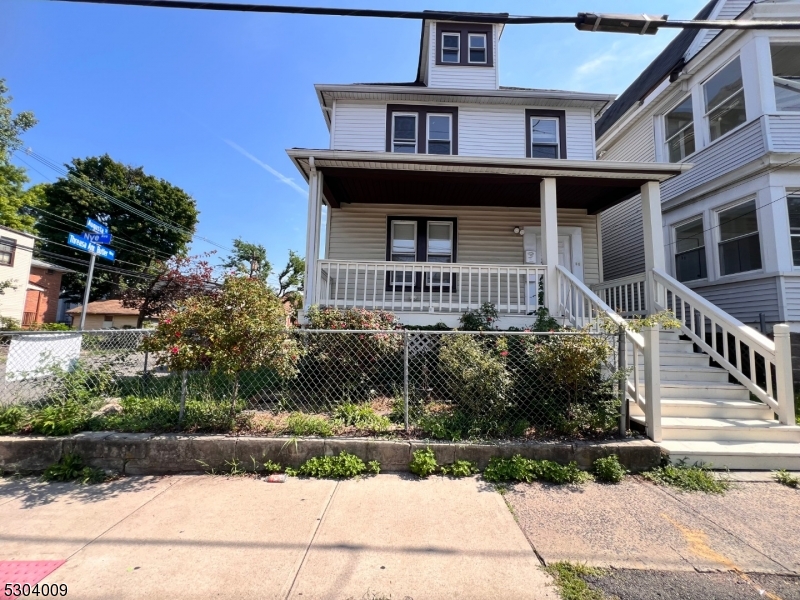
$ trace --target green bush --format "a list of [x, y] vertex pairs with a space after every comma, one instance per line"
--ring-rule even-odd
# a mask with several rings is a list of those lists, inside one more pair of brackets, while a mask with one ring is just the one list
[[377, 414], [370, 405], [347, 402], [339, 405], [334, 409], [334, 420], [344, 426], [351, 426], [357, 429], [378, 433], [385, 432], [390, 428], [392, 424], [389, 418]]
[[617, 455], [611, 455], [604, 458], [600, 458], [594, 461], [593, 466], [594, 475], [597, 480], [607, 483], [618, 483], [622, 481], [628, 471], [619, 462]]
[[43, 473], [43, 479], [47, 481], [58, 481], [63, 482], [76, 480], [83, 484], [102, 483], [106, 478], [105, 473], [100, 469], [84, 466], [82, 458], [74, 454], [65, 454], [59, 461], [59, 462], [49, 466]]
[[410, 471], [422, 478], [426, 478], [437, 471], [439, 467], [433, 451], [429, 447], [424, 449], [419, 449], [413, 452], [412, 459], [409, 465]]
[[449, 465], [444, 465], [440, 468], [443, 475], [455, 478], [461, 478], [470, 476], [478, 473], [479, 471], [475, 463], [465, 460], [458, 460]]
[[49, 436], [63, 436], [87, 429], [90, 421], [92, 409], [86, 404], [72, 399], [60, 403], [48, 405], [33, 411], [30, 416], [28, 424], [31, 432]]
[[684, 459], [675, 464], [667, 464], [653, 470], [642, 473], [644, 478], [657, 484], [675, 487], [684, 491], [694, 492], [696, 491], [715, 494], [724, 494], [730, 487], [730, 482], [720, 477], [711, 470], [711, 465], [696, 463], [690, 467]]
[[494, 329], [493, 323], [497, 322], [499, 314], [494, 304], [489, 302], [485, 302], [478, 309], [466, 311], [460, 318], [461, 329], [465, 331], [484, 331]]
[[[337, 456], [325, 456], [312, 458], [303, 463], [296, 472], [299, 475], [303, 476], [327, 479], [337, 479], [352, 478], [360, 475], [367, 471], [368, 467], [360, 458], [352, 454], [343, 451]], [[371, 472], [379, 471], [380, 465], [375, 461], [371, 461], [369, 467]]]
[[286, 422], [287, 431], [295, 436], [300, 436], [317, 435], [323, 437], [328, 437], [333, 435], [333, 429], [329, 421], [323, 417], [303, 414], [303, 413], [296, 412], [289, 415]]
[[[230, 413], [230, 403], [226, 400], [208, 400], [186, 399], [184, 420], [180, 427], [178, 422], [180, 407], [178, 402], [170, 398], [162, 396], [149, 396], [145, 397], [130, 396], [120, 399], [122, 410], [121, 414], [110, 415], [92, 420], [93, 429], [112, 429], [130, 432], [164, 432], [182, 430], [200, 432], [228, 432], [234, 427], [234, 419]], [[241, 405], [237, 403], [237, 410], [241, 410]]]
[[584, 471], [580, 470], [575, 462], [571, 462], [567, 465], [562, 465], [552, 461], [544, 460], [525, 459], [521, 455], [517, 454], [510, 459], [492, 458], [483, 475], [486, 480], [495, 483], [499, 482], [516, 481], [529, 483], [536, 480], [544, 481], [559, 484], [575, 484], [584, 483], [590, 480], [591, 476]]
[[0, 407], [0, 435], [6, 435], [18, 432], [22, 427], [26, 414], [25, 410], [19, 406], [6, 406], [4, 407]]
[[17, 331], [21, 330], [20, 324], [18, 320], [8, 317], [4, 317], [0, 316], [0, 330], [7, 331]]

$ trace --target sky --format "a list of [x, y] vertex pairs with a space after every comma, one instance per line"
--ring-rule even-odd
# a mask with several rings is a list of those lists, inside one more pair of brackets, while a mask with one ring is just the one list
[[[421, 22], [413, 20], [277, 15], [62, 3], [45, 0], [0, 0], [0, 76], [9, 85], [15, 111], [32, 110], [40, 123], [24, 136], [25, 146], [55, 163], [104, 154], [171, 182], [194, 196], [200, 212], [197, 234], [229, 249], [234, 238], [264, 245], [277, 271], [286, 261], [289, 248], [304, 254], [308, 185], [285, 154], [286, 148], [329, 148], [329, 134], [313, 87], [315, 83], [344, 83], [410, 81], [416, 77]], [[499, 46], [500, 85], [620, 94], [677, 33], [669, 30], [646, 36], [579, 32], [571, 25], [506, 26]], [[581, 12], [669, 14], [672, 19], [691, 19], [707, 0], [496, 0], [490, 1], [462, 0], [271, 0], [274, 4], [414, 10], [453, 10], [571, 16]], [[55, 180], [59, 174], [27, 157], [29, 175], [33, 183]], [[220, 260], [227, 252], [196, 238], [191, 251], [217, 250]]]

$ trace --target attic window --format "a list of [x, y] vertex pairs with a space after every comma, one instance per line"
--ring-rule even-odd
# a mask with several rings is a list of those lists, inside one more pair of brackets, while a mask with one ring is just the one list
[[470, 64], [482, 64], [486, 63], [486, 34], [474, 34], [470, 33], [468, 37], [469, 41], [469, 57], [468, 59]]
[[443, 63], [456, 64], [460, 63], [460, 33], [442, 33], [442, 55], [441, 60]]
[[488, 24], [459, 23], [437, 22], [436, 27], [436, 37], [431, 40], [436, 48], [435, 54], [435, 65], [451, 66], [493, 67], [493, 26]]

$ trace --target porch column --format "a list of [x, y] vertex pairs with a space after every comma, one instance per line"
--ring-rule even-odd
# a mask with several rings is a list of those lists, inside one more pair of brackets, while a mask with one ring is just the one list
[[557, 266], [558, 262], [558, 235], [556, 189], [556, 178], [545, 178], [541, 181], [540, 188], [541, 224], [542, 258], [542, 264], [546, 266], [545, 289], [545, 305], [553, 316], [557, 316], [559, 307]]
[[660, 183], [655, 181], [650, 181], [641, 186], [641, 196], [643, 225], [646, 281], [646, 306], [648, 313], [657, 312], [654, 302], [664, 306], [664, 300], [657, 289], [652, 271], [655, 267], [666, 272], [660, 193]]
[[304, 287], [304, 310], [308, 310], [314, 303], [317, 282], [316, 280], [320, 241], [322, 192], [323, 186], [323, 174], [315, 169], [313, 156], [310, 160], [311, 170], [309, 181], [306, 249], [305, 260], [306, 265]]

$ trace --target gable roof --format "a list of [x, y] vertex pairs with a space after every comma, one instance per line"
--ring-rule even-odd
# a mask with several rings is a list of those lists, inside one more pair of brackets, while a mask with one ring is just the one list
[[[675, 70], [683, 66], [684, 62], [684, 56], [701, 30], [684, 29], [651, 63], [603, 114], [598, 120], [596, 127], [596, 139], [602, 137], [628, 110], [645, 97], [660, 83]], [[695, 16], [694, 20], [702, 20], [708, 18], [719, 0], [712, 0]]]
[[[87, 315], [93, 314], [106, 315], [123, 315], [138, 316], [139, 310], [135, 308], [128, 308], [123, 306], [121, 300], [107, 300], [103, 301], [98, 301], [87, 303]], [[78, 306], [67, 311], [68, 314], [80, 314], [82, 311], [82, 306]]]

